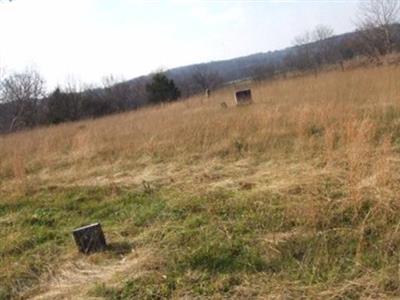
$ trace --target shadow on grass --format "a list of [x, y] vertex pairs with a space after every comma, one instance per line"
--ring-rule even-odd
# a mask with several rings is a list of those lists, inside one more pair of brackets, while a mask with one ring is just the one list
[[128, 242], [112, 242], [114, 243], [109, 243], [107, 246], [106, 251], [112, 253], [112, 254], [123, 255], [127, 254], [131, 252], [132, 252], [133, 247], [132, 243]]

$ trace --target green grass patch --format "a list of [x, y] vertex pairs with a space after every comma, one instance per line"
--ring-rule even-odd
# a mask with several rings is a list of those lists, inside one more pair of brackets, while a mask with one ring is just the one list
[[[161, 260], [140, 275], [126, 274], [126, 280], [117, 285], [98, 284], [92, 288], [90, 294], [108, 299], [164, 299], [178, 296], [201, 297], [229, 297], [233, 295], [236, 287], [245, 283], [244, 278], [252, 278], [254, 284], [268, 288], [264, 281], [268, 279], [283, 282], [295, 282], [298, 286], [311, 287], [337, 286], [359, 278], [366, 270], [378, 275], [382, 290], [395, 295], [400, 287], [394, 266], [398, 265], [398, 256], [400, 236], [397, 232], [399, 213], [395, 210], [385, 210], [372, 198], [367, 197], [356, 206], [344, 205], [337, 201], [347, 194], [337, 183], [324, 181], [319, 188], [325, 197], [315, 197], [304, 187], [297, 188], [284, 195], [265, 192], [244, 192], [220, 190], [202, 195], [188, 195], [166, 189], [138, 192], [126, 188], [104, 187], [92, 188], [82, 187], [41, 189], [32, 194], [14, 198], [3, 194], [0, 206], [0, 239], [6, 242], [0, 243], [0, 299], [11, 299], [17, 297], [23, 290], [36, 285], [41, 275], [50, 269], [55, 270], [64, 262], [68, 254], [77, 252], [71, 234], [74, 228], [94, 222], [102, 223], [106, 236], [110, 243], [108, 254], [102, 257], [102, 263], [108, 263], [130, 252], [133, 247], [150, 247]], [[318, 213], [311, 221], [308, 214], [303, 214], [309, 209], [317, 209]], [[276, 240], [270, 240], [276, 234]]]
[[[135, 234], [156, 220], [160, 215], [165, 206], [165, 202], [158, 196], [134, 192], [122, 189], [117, 192], [110, 188], [69, 188], [43, 189], [34, 194], [17, 198], [8, 198], [3, 194], [0, 206], [0, 241], [0, 273], [1, 299], [11, 298], [26, 288], [35, 285], [40, 275], [50, 268], [55, 269], [60, 262], [63, 255], [75, 251], [75, 247], [71, 233], [74, 228], [96, 222], [101, 222], [109, 236], [115, 232], [122, 232], [127, 236]], [[119, 252], [123, 248], [120, 243], [120, 247], [115, 247], [110, 250]]]

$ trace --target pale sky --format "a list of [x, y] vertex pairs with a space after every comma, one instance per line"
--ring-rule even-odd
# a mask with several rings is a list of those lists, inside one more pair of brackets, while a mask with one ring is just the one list
[[127, 79], [146, 74], [160, 68], [168, 68], [229, 58], [284, 48], [291, 45], [294, 37], [320, 24], [330, 25], [337, 34], [354, 30], [357, 1], [330, 1], [326, 0], [314, 1], [299, 0], [295, 1], [209, 1], [171, 0], [156, 1], [112, 0], [15, 0], [10, 3], [0, 0], [0, 65], [10, 71], [20, 71], [27, 67], [35, 67], [45, 78], [50, 89], [71, 79], [88, 83], [100, 83], [103, 77], [111, 74]]

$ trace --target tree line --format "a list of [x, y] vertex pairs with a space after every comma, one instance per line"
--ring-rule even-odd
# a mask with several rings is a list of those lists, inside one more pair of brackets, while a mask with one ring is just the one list
[[103, 86], [95, 88], [76, 84], [69, 84], [63, 88], [58, 87], [50, 93], [46, 94], [45, 80], [36, 70], [28, 69], [23, 72], [13, 73], [0, 80], [0, 132], [9, 132], [26, 128], [30, 128], [41, 125], [55, 124], [89, 118], [94, 118], [135, 109], [146, 104], [154, 104], [177, 100], [181, 94], [174, 82], [161, 72], [154, 74], [151, 80], [144, 79], [136, 80], [134, 84], [124, 83], [116, 83], [112, 77], [106, 79]]
[[317, 74], [324, 64], [340, 64], [343, 69], [343, 61], [363, 56], [374, 62], [380, 63], [383, 56], [391, 53], [400, 51], [400, 1], [396, 0], [365, 0], [359, 2], [357, 13], [355, 19], [356, 31], [352, 33], [335, 36], [334, 31], [331, 27], [324, 25], [318, 25], [312, 31], [308, 31], [294, 38], [292, 48], [288, 49], [283, 56], [272, 60], [251, 69], [251, 79], [266, 79], [275, 77], [278, 74], [285, 74], [292, 71], [303, 71], [312, 70]]
[[[229, 81], [228, 71], [217, 71], [208, 64], [201, 64], [192, 67], [187, 71], [176, 74], [170, 71], [159, 71], [149, 76], [143, 76], [130, 81], [123, 81], [111, 76], [104, 78], [101, 86], [94, 87], [70, 82], [62, 88], [58, 87], [50, 93], [46, 93], [45, 81], [39, 73], [33, 69], [7, 74], [0, 73], [0, 132], [9, 132], [41, 125], [55, 124], [89, 118], [95, 118], [110, 114], [136, 109], [142, 106], [172, 101], [198, 93], [217, 88]], [[358, 56], [364, 56], [374, 61], [379, 61], [382, 56], [400, 50], [400, 27], [399, 23], [400, 2], [396, 0], [370, 0], [360, 2], [357, 18], [357, 32], [338, 36], [337, 37], [329, 26], [319, 25], [313, 30], [296, 37], [293, 42], [293, 47], [283, 51], [273, 60], [262, 59], [250, 65], [241, 64], [239, 74], [233, 74], [234, 78], [250, 77], [254, 80], [273, 78], [286, 72], [312, 70], [317, 74], [323, 65], [340, 63]], [[241, 63], [239, 58], [236, 63]]]

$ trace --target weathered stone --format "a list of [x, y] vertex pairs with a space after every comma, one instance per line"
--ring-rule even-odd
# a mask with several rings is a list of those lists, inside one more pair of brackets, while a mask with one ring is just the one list
[[245, 90], [240, 90], [235, 92], [235, 100], [237, 105], [251, 104], [252, 102], [252, 97], [250, 88]]
[[106, 243], [103, 231], [99, 223], [93, 224], [78, 228], [73, 231], [73, 235], [77, 246], [80, 252], [87, 254], [93, 252], [102, 251], [106, 249]]

